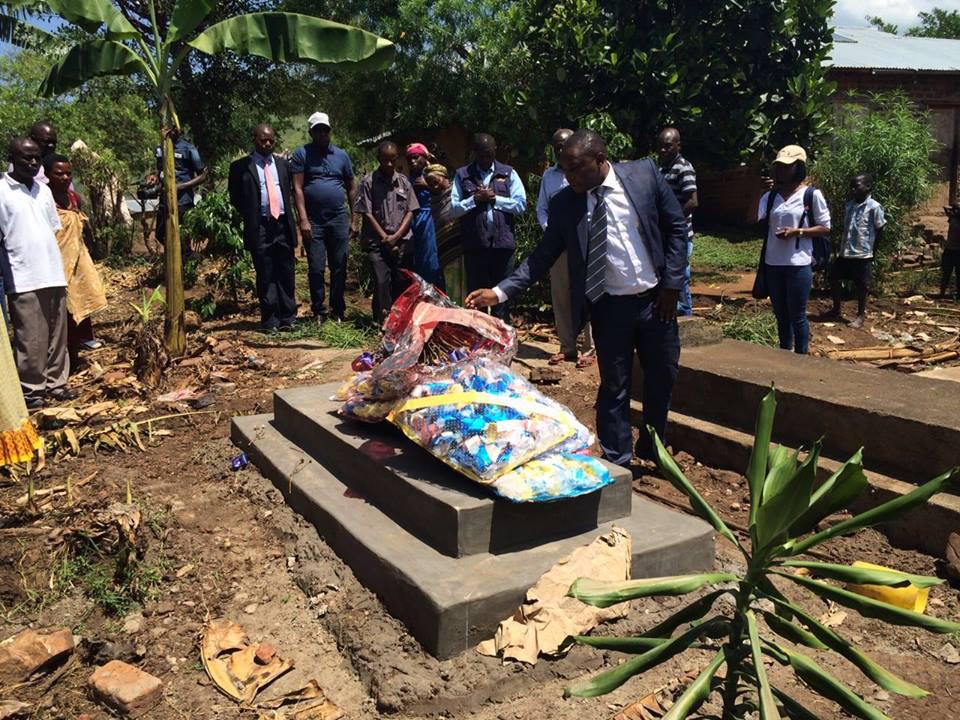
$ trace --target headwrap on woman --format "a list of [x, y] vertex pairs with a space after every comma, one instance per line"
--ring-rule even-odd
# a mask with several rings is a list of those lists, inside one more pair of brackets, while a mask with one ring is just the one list
[[424, 175], [436, 174], [448, 179], [449, 177], [448, 170], [443, 164], [437, 163], [430, 163], [424, 170]]

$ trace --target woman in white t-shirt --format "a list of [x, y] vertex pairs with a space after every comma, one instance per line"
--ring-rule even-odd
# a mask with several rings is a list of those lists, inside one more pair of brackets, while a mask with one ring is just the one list
[[[810, 207], [805, 208], [804, 201], [806, 186], [806, 153], [800, 146], [790, 145], [780, 150], [772, 165], [773, 189], [761, 197], [757, 218], [762, 221], [770, 214], [769, 226], [764, 259], [767, 287], [777, 321], [780, 347], [801, 354], [808, 353], [809, 327], [807, 319], [807, 304], [813, 281], [813, 249], [812, 236], [829, 234], [831, 225], [829, 210], [823, 195], [819, 190], [813, 190]], [[769, 197], [773, 194], [772, 205]]]

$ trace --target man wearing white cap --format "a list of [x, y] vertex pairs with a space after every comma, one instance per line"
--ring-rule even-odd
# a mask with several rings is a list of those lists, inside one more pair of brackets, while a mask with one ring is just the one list
[[[301, 236], [308, 256], [308, 273], [312, 311], [318, 322], [324, 322], [329, 317], [339, 321], [343, 319], [346, 307], [344, 298], [349, 237], [353, 221], [353, 207], [356, 196], [352, 164], [347, 154], [330, 142], [331, 127], [328, 114], [316, 111], [308, 118], [308, 127], [312, 142], [297, 149], [290, 162]], [[330, 301], [328, 310], [325, 297], [324, 271], [328, 262], [330, 269]]]

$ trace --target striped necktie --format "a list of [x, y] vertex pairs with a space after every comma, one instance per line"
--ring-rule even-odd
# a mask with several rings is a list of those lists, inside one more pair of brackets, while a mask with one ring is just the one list
[[596, 199], [595, 207], [588, 228], [587, 264], [585, 288], [587, 300], [595, 304], [604, 294], [604, 285], [606, 265], [607, 233], [607, 218], [606, 205], [603, 192], [604, 187], [598, 187], [594, 192]]

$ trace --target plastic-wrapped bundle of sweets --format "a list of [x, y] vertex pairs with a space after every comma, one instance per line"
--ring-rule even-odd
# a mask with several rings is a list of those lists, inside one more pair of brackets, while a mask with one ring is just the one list
[[[544, 396], [523, 378], [498, 363], [482, 358], [472, 358], [465, 361], [436, 369], [430, 377], [414, 387], [406, 400], [397, 406], [388, 419], [401, 429], [409, 438], [458, 471], [484, 485], [489, 485], [502, 475], [530, 460], [556, 448], [570, 438], [590, 438], [589, 433], [568, 410]], [[585, 448], [570, 448], [571, 453]]]
[[608, 470], [599, 459], [584, 455], [549, 452], [525, 463], [498, 478], [490, 487], [498, 496], [516, 503], [531, 502], [542, 502], [575, 497], [592, 492], [613, 482]]

